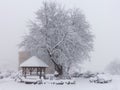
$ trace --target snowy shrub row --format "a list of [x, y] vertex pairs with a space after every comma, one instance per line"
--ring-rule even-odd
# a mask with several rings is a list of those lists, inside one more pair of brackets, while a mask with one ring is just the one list
[[47, 84], [52, 85], [72, 85], [77, 83], [73, 80], [46, 80], [42, 79], [40, 80], [39, 80], [35, 82], [27, 82], [22, 80], [21, 82], [25, 83], [26, 84], [37, 84], [44, 85], [46, 84], [49, 85]]
[[0, 74], [0, 79], [9, 78], [14, 79], [18, 77], [19, 75], [20, 77], [20, 72], [7, 70], [8, 71], [1, 71]]
[[51, 84], [60, 85], [67, 84], [68, 85], [77, 83], [73, 80], [43, 80], [41, 84]]
[[7, 78], [11, 76], [12, 72], [13, 71], [2, 71], [4, 72], [0, 72], [0, 79]]

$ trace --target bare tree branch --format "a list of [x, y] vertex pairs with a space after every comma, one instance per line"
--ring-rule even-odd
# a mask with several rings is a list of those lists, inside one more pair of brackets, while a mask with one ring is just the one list
[[52, 53], [51, 54], [55, 53], [54, 52], [54, 49], [61, 44], [64, 40], [68, 33], [66, 32], [62, 39], [60, 39], [62, 40], [58, 42], [52, 49]]

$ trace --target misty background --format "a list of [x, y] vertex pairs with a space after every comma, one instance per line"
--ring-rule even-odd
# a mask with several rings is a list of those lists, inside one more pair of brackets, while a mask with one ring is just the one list
[[[87, 20], [90, 24], [91, 26], [91, 30], [95, 36], [94, 43], [94, 50], [91, 55], [91, 62], [87, 63], [86, 64], [87, 67], [85, 68], [88, 68], [92, 70], [103, 70], [105, 66], [113, 60], [117, 58], [120, 58], [120, 40], [119, 42], [120, 36], [120, 11], [119, 12], [120, 5], [120, 1], [118, 0], [48, 0], [51, 1], [55, 1], [61, 4], [67, 8], [80, 8], [81, 10], [85, 15]], [[43, 0], [0, 0], [0, 69], [12, 69], [16, 70], [18, 65], [18, 54], [19, 48], [18, 50], [18, 45], [21, 41], [23, 36], [28, 32], [28, 27], [27, 27], [29, 20], [34, 20], [35, 16], [35, 14], [34, 13], [41, 7]]]

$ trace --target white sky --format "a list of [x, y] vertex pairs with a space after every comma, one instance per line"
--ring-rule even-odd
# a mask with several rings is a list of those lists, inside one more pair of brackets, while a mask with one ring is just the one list
[[[120, 40], [119, 42], [120, 36], [120, 13], [119, 8], [120, 10], [120, 0], [58, 0], [56, 1], [62, 4], [67, 8], [72, 8], [77, 7], [75, 8], [80, 8], [84, 14], [85, 14], [87, 19], [91, 25], [92, 31], [95, 36], [95, 40], [94, 44], [95, 44], [94, 52], [93, 52], [91, 60], [92, 60], [91, 65], [89, 65], [89, 68], [93, 69], [94, 68], [99, 70], [104, 68], [110, 61], [116, 58], [120, 58]], [[35, 15], [34, 14], [41, 6], [41, 4], [42, 0], [0, 0], [0, 68], [16, 68], [18, 63], [18, 48], [17, 46], [18, 44], [21, 40], [22, 36], [26, 33], [27, 29], [27, 21], [28, 23], [29, 19], [33, 19]], [[52, 0], [50, 1], [54, 1], [56, 0]]]

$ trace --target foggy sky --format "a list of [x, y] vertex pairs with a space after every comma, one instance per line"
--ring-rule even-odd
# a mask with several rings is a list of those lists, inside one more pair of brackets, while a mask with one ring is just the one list
[[[67, 8], [80, 8], [81, 10], [85, 15], [87, 19], [91, 26], [91, 30], [95, 36], [94, 49], [94, 51], [91, 56], [91, 63], [88, 68], [94, 69], [94, 67], [98, 70], [102, 70], [110, 61], [115, 59], [116, 58], [120, 58], [120, 40], [119, 42], [120, 36], [120, 11], [119, 12], [120, 5], [120, 1], [118, 0], [57, 0], [57, 2], [62, 4], [63, 5]], [[18, 45], [22, 39], [22, 36], [26, 33], [27, 33], [28, 28], [27, 27], [28, 22], [30, 19], [34, 19], [35, 15], [34, 13], [41, 7], [42, 0], [0, 0], [0, 67], [1, 69], [5, 67], [6, 68], [16, 68], [18, 64]], [[48, 0], [51, 1], [56, 1], [54, 0]]]

